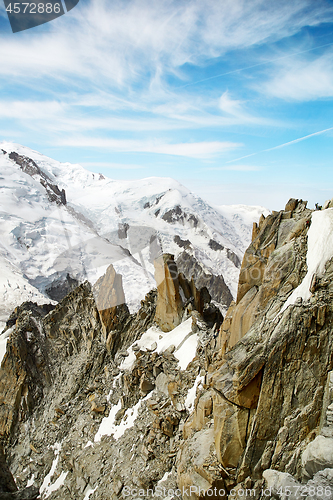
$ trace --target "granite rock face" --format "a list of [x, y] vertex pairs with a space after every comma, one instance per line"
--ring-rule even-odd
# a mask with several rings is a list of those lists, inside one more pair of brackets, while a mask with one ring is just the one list
[[107, 269], [106, 273], [100, 278], [97, 281], [93, 288], [93, 291], [102, 326], [104, 338], [109, 346], [112, 342], [112, 332], [110, 336], [110, 332], [121, 329], [126, 320], [130, 314], [125, 302], [125, 297], [122, 284], [122, 276], [116, 273], [112, 265], [110, 265]]
[[196, 287], [193, 274], [188, 281], [183, 273], [179, 273], [178, 268], [173, 256], [169, 254], [163, 254], [154, 261], [155, 269], [155, 277], [157, 285], [157, 297], [156, 312], [154, 320], [163, 331], [170, 331], [181, 323], [184, 318], [193, 311], [197, 311], [210, 326], [218, 328], [222, 322], [223, 317], [218, 308], [212, 303], [210, 294], [205, 286], [199, 289]]
[[[222, 317], [211, 301], [207, 288], [197, 288], [194, 279], [179, 273], [172, 255], [162, 255], [156, 263], [157, 291], [150, 292], [136, 314], [130, 315], [122, 302], [121, 280], [111, 267], [94, 290], [85, 283], [65, 297], [59, 305], [48, 311], [26, 306], [18, 309], [8, 324], [11, 331], [0, 373], [1, 395], [1, 431], [9, 465], [20, 488], [24, 488], [31, 476], [49, 500], [75, 498], [120, 500], [135, 490], [137, 498], [168, 498], [167, 490], [180, 490], [180, 498], [195, 500], [207, 498], [230, 500], [249, 496], [256, 499], [313, 498], [333, 498], [333, 327], [333, 259], [328, 259], [322, 271], [315, 274], [306, 291], [307, 300], [295, 297], [287, 308], [286, 303], [308, 272], [308, 234], [315, 217], [302, 200], [290, 199], [283, 211], [272, 213], [254, 226], [252, 242], [245, 254], [241, 268], [237, 300], [231, 304], [221, 326]], [[181, 370], [178, 355], [186, 341], [197, 343], [194, 358]], [[173, 342], [177, 343], [176, 331], [183, 335], [178, 344], [161, 349], [166, 335], [174, 335]], [[144, 347], [140, 343], [144, 335], [154, 335], [159, 325], [158, 335]]]
[[170, 331], [181, 323], [182, 309], [183, 302], [180, 293], [178, 272], [176, 264], [172, 255], [168, 254], [163, 254], [154, 261], [155, 269], [155, 278], [157, 285], [158, 300], [156, 309], [155, 320], [163, 331]]
[[[198, 418], [192, 415], [192, 433], [187, 428], [188, 437], [182, 447], [179, 471], [185, 462], [193, 460], [193, 441], [200, 440], [202, 434], [214, 422], [213, 453], [226, 472], [225, 483], [227, 488], [245, 488], [245, 480], [259, 491], [264, 471], [269, 469], [290, 475], [295, 483], [306, 481], [320, 471], [331, 467], [329, 450], [332, 433], [332, 389], [328, 388], [333, 364], [332, 351], [333, 289], [330, 284], [333, 276], [333, 263], [327, 262], [324, 275], [317, 277], [315, 286], [311, 285], [311, 299], [304, 303], [301, 298], [284, 310], [283, 305], [294, 289], [302, 282], [307, 270], [307, 234], [311, 221], [311, 213], [302, 200], [289, 200], [285, 210], [263, 218], [253, 232], [253, 240], [244, 257], [240, 275], [237, 302], [232, 303], [220, 330], [218, 345], [207, 373], [207, 388], [213, 401], [211, 420], [198, 426]], [[199, 399], [194, 415], [200, 411], [200, 399], [208, 397], [205, 392]], [[278, 495], [276, 487], [273, 498], [285, 498]]]

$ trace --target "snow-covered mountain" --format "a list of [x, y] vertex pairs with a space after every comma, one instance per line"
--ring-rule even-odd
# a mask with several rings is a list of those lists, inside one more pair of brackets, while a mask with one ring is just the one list
[[141, 300], [150, 289], [155, 287], [153, 259], [160, 252], [170, 252], [183, 262], [191, 258], [191, 264], [198, 263], [204, 273], [222, 276], [232, 296], [235, 296], [240, 264], [244, 250], [249, 244], [253, 221], [258, 219], [261, 213], [266, 211], [262, 207], [228, 206], [212, 207], [173, 179], [155, 177], [132, 181], [116, 181], [88, 171], [78, 165], [58, 162], [20, 145], [4, 142], [0, 146], [0, 264], [1, 268], [0, 283], [0, 322], [5, 320], [15, 306], [25, 300], [44, 302], [56, 298], [58, 288], [88, 279], [92, 284], [103, 274], [110, 262], [122, 276], [126, 300], [132, 311], [137, 309]]

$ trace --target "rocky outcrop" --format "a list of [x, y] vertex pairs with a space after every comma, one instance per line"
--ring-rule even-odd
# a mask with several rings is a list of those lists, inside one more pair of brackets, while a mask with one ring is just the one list
[[[121, 310], [115, 308], [111, 330], [104, 325], [97, 298], [101, 289], [101, 311], [118, 307], [118, 299], [122, 294], [113, 291], [118, 278], [110, 267], [93, 293], [88, 284], [81, 285], [48, 313], [24, 308], [16, 313], [3, 364], [8, 378], [0, 371], [3, 395], [1, 419], [6, 422], [3, 440], [7, 446], [9, 463], [20, 487], [26, 486], [27, 471], [36, 478], [44, 493], [47, 489], [45, 476], [51, 486], [50, 500], [70, 498], [120, 499], [134, 489], [139, 496], [150, 498], [158, 486], [180, 491], [182, 499], [200, 500], [208, 497], [226, 500], [247, 497], [254, 498], [299, 499], [300, 488], [309, 488], [303, 498], [318, 500], [323, 490], [332, 499], [333, 485], [333, 350], [333, 259], [329, 259], [306, 281], [311, 260], [308, 255], [311, 224], [318, 220], [302, 200], [290, 200], [284, 210], [263, 218], [253, 232], [253, 240], [243, 259], [237, 301], [232, 303], [221, 327], [216, 332], [217, 316], [206, 288], [198, 289], [194, 281], [179, 273], [172, 255], [162, 255], [155, 264], [159, 290], [148, 293], [137, 314], [121, 317]], [[179, 369], [180, 351], [187, 341], [197, 343], [196, 356], [189, 362], [184, 351], [186, 369]], [[175, 343], [179, 331], [183, 338], [176, 349], [174, 342], [166, 348], [165, 337], [170, 335]], [[143, 333], [147, 338], [147, 345], [140, 344]], [[38, 363], [38, 380], [32, 364]], [[116, 301], [108, 304], [109, 296]]]
[[[179, 462], [179, 482], [185, 473], [184, 464], [194, 460], [193, 450], [204, 436], [212, 434], [209, 457], [215, 457], [225, 472], [221, 472], [227, 491], [245, 488], [248, 483], [256, 492], [256, 498], [260, 498], [264, 477], [267, 487], [271, 487], [275, 498], [285, 498], [281, 486], [299, 485], [310, 478], [309, 487], [333, 486], [330, 473], [331, 461], [329, 452], [332, 433], [330, 426], [333, 422], [330, 383], [333, 363], [332, 352], [333, 289], [330, 285], [333, 274], [332, 260], [327, 262], [324, 273], [311, 282], [309, 302], [298, 299], [287, 308], [283, 307], [287, 299], [303, 279], [307, 271], [307, 234], [311, 221], [311, 212], [302, 200], [289, 200], [285, 210], [261, 219], [259, 226], [255, 227], [253, 240], [243, 259], [238, 291], [237, 303], [232, 303], [221, 328], [216, 351], [208, 368], [207, 389], [199, 398], [187, 428]], [[194, 487], [207, 479], [207, 474], [198, 468], [201, 479], [194, 475], [186, 484]], [[210, 418], [202, 419], [202, 409], [211, 398], [213, 405]], [[204, 488], [212, 488], [217, 478], [211, 477]], [[286, 482], [287, 476], [292, 478]]]
[[188, 281], [183, 274], [178, 272], [178, 268], [173, 256], [170, 254], [163, 254], [154, 261], [155, 269], [155, 278], [157, 285], [157, 299], [155, 320], [159, 327], [164, 331], [169, 331], [177, 326], [194, 310], [198, 312], [203, 319], [211, 327], [219, 328], [220, 324], [222, 323], [223, 317], [219, 310], [215, 305], [211, 303], [211, 297], [206, 287], [198, 289], [192, 276]]
[[218, 303], [228, 306], [230, 305], [233, 299], [231, 292], [226, 284], [222, 275], [215, 275], [204, 270], [203, 267], [194, 256], [189, 253], [184, 251], [179, 256], [176, 262], [179, 272], [183, 274], [189, 282], [193, 279], [195, 287], [198, 289], [206, 287], [212, 299]]
[[[182, 439], [182, 432], [194, 394], [189, 398], [189, 390], [195, 393], [197, 376], [207, 362], [210, 351], [207, 343], [215, 341], [214, 336], [199, 313], [193, 316], [193, 324], [182, 344], [189, 338], [201, 339], [197, 356], [185, 372], [179, 369], [178, 360], [174, 355], [175, 346], [157, 352], [156, 344], [147, 349], [140, 349], [134, 344], [135, 359], [131, 368], [127, 370], [121, 368], [128, 355], [126, 345], [133, 344], [152, 324], [155, 313], [157, 292], [153, 291], [148, 294], [137, 314], [130, 315], [115, 337], [112, 349], [107, 346], [99, 313], [91, 287], [87, 283], [78, 287], [50, 311], [41, 313], [34, 307], [23, 306], [21, 312], [17, 311], [2, 369], [4, 400], [10, 392], [16, 390], [17, 413], [3, 418], [12, 429], [2, 438], [7, 447], [9, 462], [19, 487], [23, 488], [32, 477], [40, 487], [42, 497], [48, 495], [49, 499], [82, 498], [96, 489], [95, 498], [119, 498], [124, 488], [150, 488], [160, 486], [177, 489], [177, 476], [174, 465]], [[36, 350], [35, 337], [39, 334], [40, 347], [38, 370], [39, 379], [32, 381], [31, 368], [27, 362]], [[13, 352], [10, 345], [28, 330], [27, 317], [31, 324], [29, 336], [20, 352]], [[41, 391], [40, 395], [32, 393], [32, 387], [24, 388], [30, 379]], [[22, 366], [26, 367], [21, 382], [17, 384]], [[9, 366], [13, 366], [13, 375], [10, 379]], [[26, 408], [25, 403], [31, 399], [33, 404]], [[37, 367], [37, 352], [33, 360]]]
[[157, 296], [156, 290], [152, 290], [146, 295], [145, 299], [141, 301], [141, 306], [138, 312], [126, 317], [125, 323], [118, 323], [120, 327], [116, 330], [110, 332], [106, 345], [112, 355], [116, 355], [117, 351], [122, 350], [126, 350], [134, 342], [141, 337], [144, 332], [153, 325], [155, 316]]
[[111, 340], [107, 341], [110, 332], [121, 328], [129, 315], [128, 309], [125, 303], [125, 297], [122, 284], [122, 278], [120, 274], [117, 274], [111, 264], [107, 269], [106, 273], [100, 278], [99, 278], [94, 286], [93, 291], [102, 326], [105, 339], [109, 344]]
[[66, 205], [66, 194], [64, 189], [60, 189], [56, 184], [52, 184], [52, 182], [49, 176], [43, 172], [33, 160], [27, 156], [21, 155], [15, 152], [11, 152], [8, 156], [12, 160], [19, 166], [23, 172], [40, 181], [40, 182], [45, 189], [48, 199], [52, 202], [54, 202], [58, 205]]
[[[306, 234], [311, 214], [310, 210], [306, 209], [306, 202], [290, 199], [286, 206], [289, 210], [274, 213], [266, 217], [261, 216], [259, 224], [254, 230], [252, 243], [246, 251], [241, 266], [236, 304], [232, 304], [227, 314], [228, 320], [222, 327], [221, 336], [221, 346], [227, 341], [230, 348], [245, 335], [256, 320], [266, 309], [269, 303], [275, 300], [277, 294], [281, 295], [282, 299], [298, 286], [304, 274], [304, 253], [306, 249]], [[275, 309], [279, 310], [281, 305], [277, 304]], [[232, 322], [229, 321], [232, 314]]]
[[179, 223], [183, 225], [188, 222], [192, 227], [196, 228], [198, 226], [199, 222], [198, 218], [193, 214], [188, 213], [184, 211], [183, 210], [180, 205], [176, 205], [175, 207], [166, 211], [161, 218], [165, 221], [171, 224], [174, 224]]
[[155, 316], [155, 320], [159, 326], [164, 331], [169, 331], [180, 324], [182, 315], [182, 310], [183, 302], [179, 290], [178, 270], [172, 254], [163, 254], [154, 261], [155, 269], [155, 278], [157, 285], [157, 292], [158, 296]]
[[16, 309], [6, 324], [12, 325], [7, 344], [6, 353], [2, 362], [0, 370], [0, 435], [5, 445], [11, 440], [18, 424], [26, 421], [50, 390], [54, 376], [64, 359], [70, 360], [83, 350], [89, 352], [93, 340], [101, 331], [98, 313], [90, 287], [86, 284], [79, 287], [65, 298], [59, 306], [41, 306], [31, 303], [26, 303]]
[[45, 340], [39, 329], [40, 316], [33, 316], [31, 312], [23, 309], [19, 314], [16, 323], [21, 326], [13, 326], [7, 345], [6, 353], [2, 362], [0, 370], [0, 437], [7, 440], [12, 434], [18, 421], [24, 421], [27, 415], [31, 414], [34, 408], [41, 400], [51, 377]]

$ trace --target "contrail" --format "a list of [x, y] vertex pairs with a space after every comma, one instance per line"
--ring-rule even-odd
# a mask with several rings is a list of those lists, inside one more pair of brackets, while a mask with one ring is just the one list
[[175, 89], [185, 88], [186, 87], [207, 81], [218, 78], [235, 73], [246, 70], [261, 66], [275, 62], [286, 58], [305, 53], [318, 49], [329, 46], [333, 45], [333, 42], [308, 49], [283, 56], [270, 60], [252, 65], [227, 72], [209, 77], [182, 85], [178, 87], [175, 87]]
[[314, 136], [322, 134], [328, 131], [333, 130], [333, 127], [330, 127], [330, 128], [316, 132], [300, 138], [282, 144], [277, 146], [259, 151], [239, 158], [227, 161], [226, 163], [230, 163], [244, 159], [261, 153], [270, 151], [282, 148], [286, 146], [300, 142]]

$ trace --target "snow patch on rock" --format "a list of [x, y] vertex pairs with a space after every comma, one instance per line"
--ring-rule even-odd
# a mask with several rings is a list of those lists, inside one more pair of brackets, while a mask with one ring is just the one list
[[283, 312], [289, 305], [294, 304], [298, 298], [302, 298], [304, 301], [308, 300], [311, 296], [310, 288], [312, 280], [315, 275], [319, 277], [323, 276], [326, 264], [333, 256], [333, 209], [332, 208], [320, 211], [313, 212], [311, 224], [308, 233], [307, 266], [308, 271], [302, 282], [292, 293], [285, 303], [280, 312]]
[[189, 318], [178, 326], [169, 332], [164, 332], [156, 326], [153, 326], [146, 331], [139, 340], [133, 343], [128, 349], [129, 354], [125, 359], [120, 366], [121, 370], [131, 370], [136, 359], [134, 346], [142, 350], [149, 350], [154, 343], [156, 343], [156, 350], [159, 354], [172, 346], [176, 347], [173, 353], [178, 360], [180, 368], [184, 370], [195, 355], [198, 341], [198, 335], [193, 333], [191, 328], [192, 322], [192, 318]]

